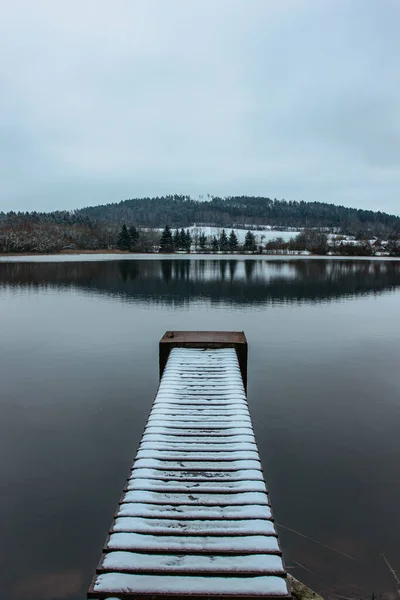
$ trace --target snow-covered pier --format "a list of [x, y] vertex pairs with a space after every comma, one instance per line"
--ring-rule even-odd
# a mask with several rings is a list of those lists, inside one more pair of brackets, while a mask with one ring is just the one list
[[122, 600], [147, 597], [206, 599], [265, 597], [272, 598], [289, 598], [286, 576], [248, 408], [244, 382], [247, 360], [247, 342], [243, 333], [168, 332], [160, 342], [160, 358], [161, 382], [135, 460], [102, 553], [98, 568], [89, 589], [88, 598]]

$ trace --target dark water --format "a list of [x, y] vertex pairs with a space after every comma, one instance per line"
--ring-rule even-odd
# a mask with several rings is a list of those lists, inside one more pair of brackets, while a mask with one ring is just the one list
[[285, 529], [279, 530], [285, 558], [293, 574], [327, 596], [369, 597], [374, 591], [396, 596], [396, 584], [380, 553], [400, 572], [400, 434], [400, 262], [381, 261], [315, 260], [156, 260], [152, 259], [72, 262], [0, 262], [0, 513], [1, 517], [0, 558], [1, 598], [8, 600], [84, 599], [157, 387], [158, 340], [166, 329], [244, 329], [249, 341], [249, 402], [277, 522], [334, 548], [338, 553]]

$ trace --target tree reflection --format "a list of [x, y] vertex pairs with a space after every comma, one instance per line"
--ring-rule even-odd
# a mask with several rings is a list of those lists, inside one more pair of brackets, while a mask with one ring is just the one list
[[234, 304], [284, 302], [324, 302], [344, 297], [378, 293], [398, 288], [400, 284], [400, 263], [395, 261], [347, 260], [311, 260], [305, 259], [283, 260], [202, 260], [158, 259], [146, 260], [131, 260], [58, 262], [0, 262], [0, 286], [13, 288], [72, 287], [89, 292], [121, 297], [133, 301], [142, 300], [169, 303], [185, 302], [202, 298]]

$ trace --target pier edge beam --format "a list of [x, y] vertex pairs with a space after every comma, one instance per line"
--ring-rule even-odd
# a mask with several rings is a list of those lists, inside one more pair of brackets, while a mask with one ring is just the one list
[[160, 340], [159, 347], [159, 360], [160, 380], [167, 363], [170, 352], [174, 348], [208, 348], [212, 349], [229, 348], [234, 348], [236, 352], [238, 360], [245, 391], [247, 392], [247, 372], [248, 346], [246, 337], [244, 332], [222, 331], [167, 331]]

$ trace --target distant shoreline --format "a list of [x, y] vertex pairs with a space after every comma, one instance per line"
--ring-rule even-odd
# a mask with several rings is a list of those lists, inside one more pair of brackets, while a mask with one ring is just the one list
[[224, 257], [229, 258], [245, 258], [249, 257], [256, 258], [260, 258], [265, 257], [272, 258], [323, 259], [352, 259], [375, 260], [400, 260], [400, 257], [384, 255], [356, 255], [334, 254], [314, 254], [298, 251], [282, 253], [264, 252], [263, 253], [239, 252], [241, 251], [225, 253], [221, 251], [215, 252], [173, 252], [169, 253], [149, 252], [132, 252], [115, 249], [105, 250], [63, 250], [58, 252], [42, 253], [36, 252], [0, 253], [0, 259], [10, 257], [10, 258], [39, 257], [73, 256], [112, 255], [124, 257], [145, 257], [164, 258], [168, 257], [185, 258], [193, 257], [218, 258]]
[[25, 252], [3, 253], [0, 252], [0, 257], [4, 257], [11, 256], [9, 257], [20, 256], [46, 256], [63, 255], [100, 254], [119, 254], [123, 255], [132, 254], [148, 254], [143, 252], [139, 253], [133, 253], [116, 249], [104, 250], [63, 250], [56, 252], [42, 253], [44, 252]]

